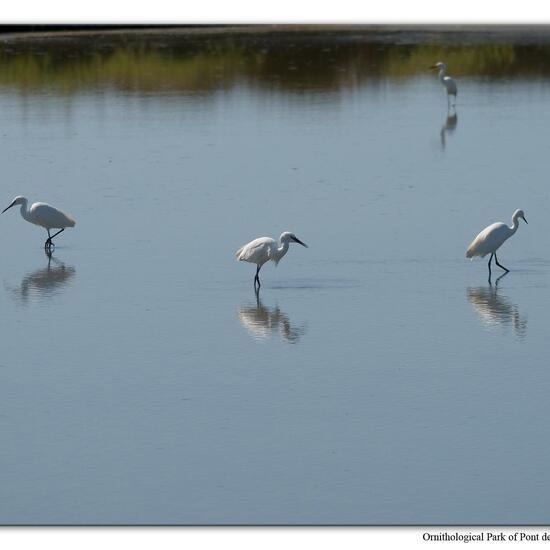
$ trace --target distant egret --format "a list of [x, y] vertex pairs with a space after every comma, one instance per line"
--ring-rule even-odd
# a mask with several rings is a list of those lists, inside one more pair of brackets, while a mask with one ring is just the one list
[[496, 252], [502, 244], [516, 232], [519, 226], [519, 217], [527, 223], [523, 210], [516, 210], [512, 217], [512, 226], [508, 226], [504, 223], [500, 222], [494, 223], [482, 230], [476, 237], [469, 246], [466, 252], [466, 258], [472, 258], [477, 256], [482, 257], [490, 253], [491, 255], [488, 263], [489, 273], [489, 282], [491, 277], [491, 262], [494, 255], [496, 265], [508, 273], [509, 270], [500, 264], [497, 257]]
[[260, 237], [248, 243], [239, 249], [235, 254], [236, 258], [240, 261], [244, 261], [257, 264], [257, 268], [254, 280], [254, 286], [260, 287], [259, 272], [262, 266], [269, 260], [274, 261], [276, 265], [284, 256], [288, 250], [290, 242], [295, 242], [307, 248], [307, 245], [298, 239], [293, 233], [287, 232], [283, 232], [278, 241], [268, 237]]
[[[17, 196], [8, 207], [3, 210], [2, 213], [6, 212], [10, 208], [17, 205], [21, 205], [20, 213], [25, 220], [36, 225], [46, 228], [48, 234], [48, 238], [45, 242], [44, 249], [50, 249], [53, 244], [52, 239], [63, 231], [67, 227], [75, 227], [75, 221], [72, 216], [59, 210], [48, 204], [40, 202], [34, 203], [28, 209], [28, 198], [21, 196]], [[50, 229], [60, 229], [53, 235], [50, 234]]]
[[445, 88], [447, 93], [448, 102], [450, 105], [450, 97], [453, 96], [456, 102], [457, 90], [457, 86], [455, 80], [446, 74], [447, 68], [446, 64], [442, 62], [439, 62], [429, 68], [432, 69], [439, 69], [439, 79]]

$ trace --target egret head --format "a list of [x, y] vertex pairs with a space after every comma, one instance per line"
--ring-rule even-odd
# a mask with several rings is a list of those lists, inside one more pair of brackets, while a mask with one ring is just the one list
[[446, 70], [446, 64], [442, 62], [437, 62], [436, 64], [430, 67], [430, 69]]
[[27, 200], [25, 197], [21, 196], [16, 196], [13, 200], [8, 207], [7, 207], [1, 212], [3, 213], [12, 207], [18, 205], [23, 204], [27, 202]]
[[514, 212], [513, 219], [517, 219], [520, 218], [526, 223], [528, 223], [525, 217], [524, 211], [520, 209], [519, 209]]
[[294, 233], [288, 232], [283, 232], [280, 237], [280, 240], [282, 243], [287, 242], [295, 242], [307, 248], [308, 246], [297, 238]]

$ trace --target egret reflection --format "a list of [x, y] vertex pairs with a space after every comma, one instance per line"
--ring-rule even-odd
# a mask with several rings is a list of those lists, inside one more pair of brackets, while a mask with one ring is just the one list
[[257, 339], [267, 339], [278, 333], [284, 341], [293, 344], [298, 342], [305, 333], [305, 328], [303, 325], [297, 326], [292, 324], [286, 314], [280, 310], [279, 306], [273, 307], [268, 307], [263, 305], [260, 298], [259, 288], [255, 293], [256, 297], [256, 305], [241, 305], [238, 310], [239, 319], [244, 327]]
[[47, 258], [47, 266], [30, 272], [23, 277], [19, 286], [10, 289], [13, 295], [23, 303], [27, 303], [32, 296], [47, 297], [55, 295], [73, 279], [76, 273], [75, 268], [54, 257], [51, 250], [46, 249], [45, 254]]
[[516, 304], [514, 304], [507, 298], [499, 294], [498, 285], [498, 280], [507, 275], [506, 273], [497, 279], [494, 286], [492, 285], [476, 287], [469, 287], [467, 290], [467, 298], [480, 318], [485, 327], [490, 330], [496, 329], [500, 326], [506, 326], [511, 325], [517, 337], [522, 338], [526, 337], [527, 327], [527, 318], [521, 315]]
[[442, 149], [445, 150], [446, 145], [447, 141], [447, 137], [452, 134], [456, 130], [458, 119], [456, 110], [452, 107], [447, 111], [447, 116], [443, 125], [440, 132], [441, 144]]

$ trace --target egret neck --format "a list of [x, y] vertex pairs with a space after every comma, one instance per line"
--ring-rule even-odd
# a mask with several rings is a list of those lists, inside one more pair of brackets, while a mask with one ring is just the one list
[[288, 240], [282, 241], [280, 239], [280, 246], [274, 251], [274, 255], [273, 260], [275, 263], [277, 265], [287, 252], [289, 248], [289, 244]]
[[24, 198], [21, 203], [20, 210], [21, 216], [27, 221], [34, 223], [34, 222], [31, 218], [30, 211], [29, 213], [28, 206], [28, 199]]
[[512, 220], [512, 225], [510, 228], [511, 232], [510, 236], [514, 234], [517, 230], [519, 226], [519, 222], [520, 212], [518, 209], [513, 215]]

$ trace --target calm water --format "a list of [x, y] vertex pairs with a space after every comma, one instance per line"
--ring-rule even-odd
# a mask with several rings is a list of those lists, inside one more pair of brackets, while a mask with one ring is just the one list
[[[0, 40], [0, 134], [3, 208], [18, 194], [49, 202], [75, 214], [77, 226], [61, 235], [51, 260], [43, 253], [44, 230], [24, 222], [15, 208], [2, 215], [0, 407], [0, 523], [271, 524], [548, 523], [550, 475], [548, 332], [550, 316], [550, 237], [548, 172], [550, 112], [550, 34], [508, 38], [497, 35], [373, 34], [357, 30], [347, 33], [332, 32], [226, 35], [161, 34]], [[502, 249], [499, 258], [512, 272], [489, 287], [485, 261], [468, 262], [463, 253], [474, 235], [491, 221], [509, 221], [514, 208], [524, 208], [528, 221]], [[234, 250], [256, 236], [280, 234], [291, 229], [310, 247], [293, 246], [277, 268], [266, 264], [259, 299], [252, 289], [254, 266], [234, 261]], [[460, 85], [456, 113], [448, 117], [444, 91], [428, 66], [443, 58]]]

